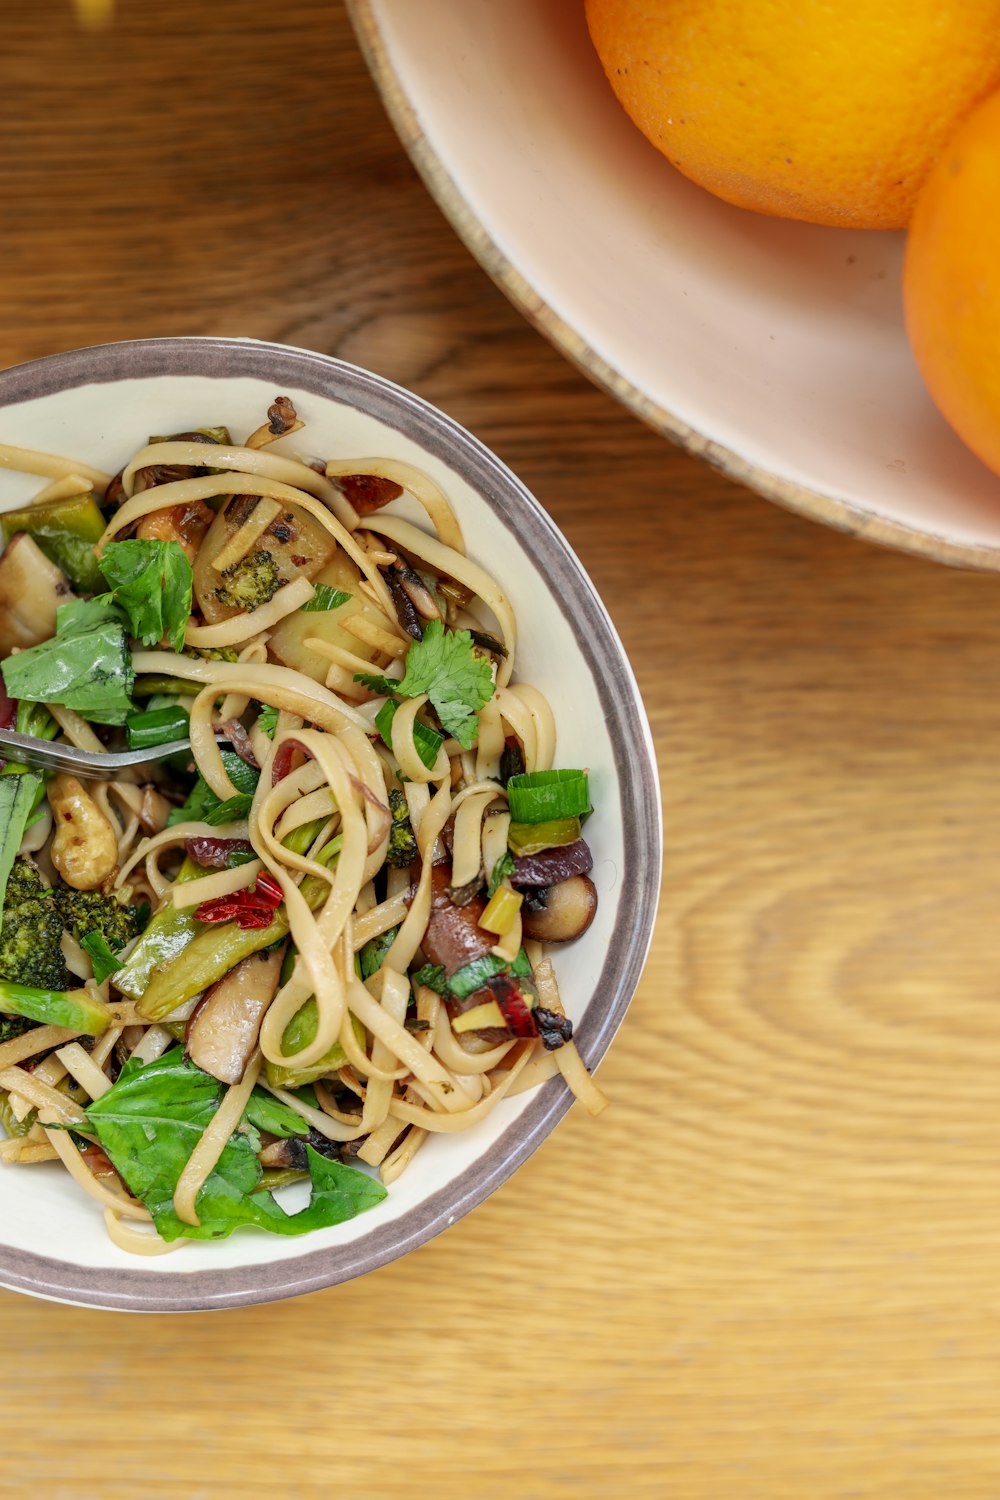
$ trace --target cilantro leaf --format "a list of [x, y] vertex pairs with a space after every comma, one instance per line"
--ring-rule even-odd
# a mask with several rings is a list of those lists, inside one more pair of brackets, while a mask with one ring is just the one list
[[478, 731], [478, 713], [494, 694], [494, 683], [490, 662], [475, 652], [473, 639], [468, 631], [446, 631], [441, 619], [426, 624], [422, 640], [414, 642], [408, 651], [404, 676], [398, 681], [377, 674], [355, 673], [355, 679], [374, 692], [409, 697], [428, 696], [446, 733], [454, 737], [465, 750], [471, 748]]
[[324, 1158], [305, 1144], [312, 1188], [309, 1204], [297, 1213], [287, 1214], [269, 1192], [261, 1191], [262, 1170], [256, 1154], [259, 1142], [255, 1117], [277, 1122], [257, 1098], [230, 1139], [196, 1198], [200, 1226], [187, 1225], [176, 1216], [172, 1198], [181, 1173], [207, 1124], [216, 1112], [223, 1090], [218, 1082], [186, 1059], [178, 1046], [147, 1065], [126, 1063], [116, 1084], [88, 1107], [88, 1122], [104, 1150], [133, 1193], [146, 1205], [161, 1236], [168, 1242], [178, 1238], [222, 1239], [244, 1224], [252, 1224], [277, 1234], [296, 1235], [343, 1222], [385, 1198], [385, 1188], [361, 1171]]
[[372, 692], [378, 694], [391, 694], [399, 691], [401, 686], [399, 681], [379, 674], [355, 673], [354, 680], [361, 683]]
[[33, 702], [52, 702], [70, 708], [96, 723], [121, 725], [132, 710], [131, 694], [134, 683], [134, 673], [121, 612], [106, 598], [75, 602], [57, 608], [55, 637], [11, 656], [2, 665], [8, 696]]
[[408, 652], [404, 677], [395, 689], [403, 695], [411, 697], [427, 694], [446, 732], [454, 737], [465, 750], [471, 748], [478, 731], [478, 713], [494, 694], [494, 684], [490, 662], [475, 653], [471, 634], [467, 631], [446, 631], [441, 620], [431, 620], [425, 628], [423, 639], [414, 643]]
[[191, 611], [193, 574], [191, 565], [181, 545], [175, 541], [136, 538], [108, 545], [97, 564], [111, 587], [114, 600], [126, 613], [132, 634], [146, 645], [156, 645], [167, 633], [174, 651], [182, 651], [188, 617]]
[[271, 705], [262, 705], [256, 721], [256, 727], [262, 730], [268, 737], [273, 739], [277, 726], [279, 710]]

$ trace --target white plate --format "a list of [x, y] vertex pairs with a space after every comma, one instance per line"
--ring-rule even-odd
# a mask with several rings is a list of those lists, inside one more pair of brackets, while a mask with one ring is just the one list
[[[249, 341], [179, 338], [116, 344], [81, 350], [0, 372], [0, 441], [75, 456], [115, 472], [152, 432], [187, 431], [197, 426], [227, 424], [235, 434], [253, 430], [278, 392], [290, 396], [306, 426], [291, 450], [309, 455], [392, 456], [416, 464], [438, 480], [455, 506], [470, 555], [485, 563], [502, 583], [519, 621], [516, 675], [544, 690], [557, 717], [559, 764], [589, 766], [595, 811], [587, 825], [599, 895], [598, 916], [584, 937], [553, 955], [567, 1009], [577, 1024], [582, 1055], [596, 1066], [625, 1012], [648, 948], [658, 899], [661, 837], [658, 783], [651, 738], [636, 685], [613, 627], [580, 565], [554, 525], [514, 476], [474, 438], [428, 404], [372, 374], [317, 354]], [[53, 1298], [129, 1310], [183, 1310], [268, 1301], [339, 1282], [400, 1256], [456, 1220], [503, 1182], [551, 1130], [571, 1102], [560, 1080], [502, 1103], [477, 1129], [431, 1139], [381, 1205], [349, 1223], [294, 1240], [242, 1230], [223, 1242], [195, 1242], [160, 1260], [144, 1261], [119, 1250], [107, 1239], [99, 1206], [79, 1192], [60, 1166], [0, 1167], [0, 1284]], [[22, 501], [45, 481], [0, 472], [0, 510]]]
[[829, 524], [944, 561], [1000, 569], [1000, 482], [967, 451], [935, 411], [911, 357], [902, 325], [899, 279], [903, 240], [899, 234], [833, 230], [768, 219], [726, 205], [688, 182], [639, 134], [613, 97], [587, 35], [582, 0], [347, 0], [354, 24], [393, 121], [426, 182], [470, 248], [522, 311], [584, 370], [655, 427], [770, 498]]

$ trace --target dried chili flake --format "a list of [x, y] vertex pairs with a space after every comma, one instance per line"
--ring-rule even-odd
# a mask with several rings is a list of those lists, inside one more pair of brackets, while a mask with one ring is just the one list
[[567, 1016], [543, 1007], [536, 1007], [533, 1014], [538, 1030], [538, 1034], [546, 1050], [553, 1050], [573, 1039], [573, 1023]]

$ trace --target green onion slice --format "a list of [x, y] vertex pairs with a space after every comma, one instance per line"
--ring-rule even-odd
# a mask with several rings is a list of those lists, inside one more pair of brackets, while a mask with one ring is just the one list
[[180, 740], [188, 736], [190, 724], [189, 716], [186, 711], [178, 706], [161, 708], [128, 715], [125, 724], [130, 749], [145, 749]]
[[582, 816], [591, 811], [587, 772], [580, 770], [552, 770], [525, 773], [511, 777], [507, 785], [510, 815], [514, 823], [540, 823]]

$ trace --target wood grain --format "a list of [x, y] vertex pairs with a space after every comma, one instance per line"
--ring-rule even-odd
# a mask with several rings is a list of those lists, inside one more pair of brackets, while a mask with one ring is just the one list
[[384, 118], [339, 5], [310, 0], [277, 11], [255, 0], [152, 6], [121, 0], [113, 33], [79, 35], [66, 0], [39, 0], [5, 17], [0, 70], [0, 353], [5, 363], [101, 339], [184, 332], [260, 335], [338, 353], [406, 383], [468, 425], [520, 473], [569, 536], [610, 607], [646, 693], [661, 763], [668, 833], [665, 900], [647, 975], [601, 1077], [614, 1106], [597, 1125], [574, 1115], [500, 1194], [436, 1242], [360, 1282], [292, 1303], [211, 1317], [128, 1319], [0, 1296], [5, 1359], [0, 1495], [35, 1500], [368, 1495], [699, 1500], [994, 1499], [1000, 1492], [996, 1378], [1000, 1371], [1000, 831], [997, 583], [867, 548], [779, 511], [664, 444], [583, 380], [516, 315], [462, 248], [415, 177]]

